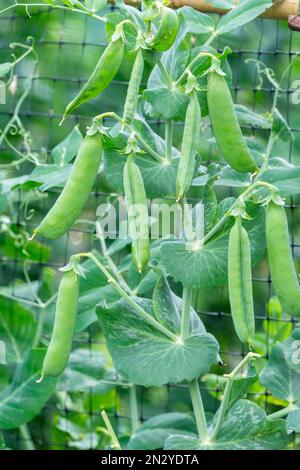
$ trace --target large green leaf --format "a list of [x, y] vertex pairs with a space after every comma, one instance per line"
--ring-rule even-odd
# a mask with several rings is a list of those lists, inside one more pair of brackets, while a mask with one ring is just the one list
[[184, 24], [182, 26], [186, 32], [196, 34], [204, 34], [211, 33], [214, 29], [214, 22], [213, 18], [209, 15], [204, 14], [198, 11], [193, 8], [188, 6], [184, 6], [178, 10], [180, 17], [184, 20]]
[[41, 383], [35, 382], [39, 379], [46, 350], [42, 349], [32, 349], [26, 356], [24, 361], [18, 365], [13, 381], [9, 386], [4, 389], [0, 395], [0, 428], [5, 429], [14, 429], [31, 420], [34, 416], [38, 414], [49, 398], [54, 393], [57, 381], [56, 378], [45, 377]]
[[20, 362], [22, 361], [25, 353], [32, 347], [36, 332], [37, 324], [35, 318], [31, 312], [15, 302], [4, 300], [0, 298], [0, 339], [5, 342], [6, 361], [7, 363]]
[[287, 431], [288, 433], [293, 432], [300, 433], [300, 405], [299, 403], [299, 407], [296, 409], [290, 412], [287, 417]]
[[189, 415], [181, 413], [165, 413], [167, 414], [158, 415], [148, 420], [139, 427], [136, 433], [132, 435], [127, 446], [128, 450], [149, 450], [162, 449], [167, 438], [171, 435], [179, 432], [185, 435], [192, 435], [196, 433], [196, 426], [194, 418]]
[[[181, 326], [181, 321], [182, 299], [175, 295], [171, 290], [168, 282], [165, 276], [161, 275], [156, 284], [153, 294], [153, 308], [155, 316], [159, 322], [163, 324], [174, 333], [179, 334]], [[190, 318], [190, 333], [201, 334], [206, 332], [204, 325], [195, 311], [191, 307]]]
[[[177, 169], [179, 161], [178, 158], [174, 159], [173, 160], [171, 165], [167, 165], [157, 161], [148, 155], [140, 155], [135, 160], [141, 171], [147, 196], [150, 198], [174, 194], [175, 192]], [[104, 168], [105, 174], [109, 182], [118, 193], [123, 193], [123, 171], [126, 161], [126, 157], [120, 153], [118, 149], [110, 148], [104, 150]]]
[[105, 371], [104, 362], [105, 364], [105, 358], [101, 352], [93, 351], [86, 349], [77, 349], [71, 353], [67, 367], [60, 379], [58, 386], [58, 390], [72, 392], [77, 391], [81, 391], [96, 387], [99, 385], [99, 381], [104, 377]]
[[166, 440], [165, 447], [166, 450], [274, 450], [285, 449], [288, 441], [285, 426], [285, 421], [281, 420], [267, 421], [265, 411], [255, 404], [247, 400], [239, 400], [230, 410], [226, 416], [215, 441], [210, 443], [208, 442], [203, 443], [195, 436], [193, 437], [179, 434], [171, 436]]
[[273, 126], [271, 120], [249, 109], [245, 106], [236, 103], [235, 108], [236, 114], [240, 124], [243, 126], [250, 126], [254, 128], [263, 129], [269, 129]]
[[297, 328], [288, 339], [281, 343], [277, 342], [273, 348], [272, 348], [269, 360], [266, 366], [260, 374], [260, 383], [264, 386], [277, 398], [291, 402], [300, 401], [300, 361], [299, 352], [300, 328]]
[[228, 13], [222, 17], [218, 24], [217, 29], [218, 34], [224, 34], [229, 32], [250, 22], [264, 12], [268, 8], [272, 6], [272, 1], [268, 0], [245, 0], [234, 8]]
[[78, 151], [80, 145], [83, 139], [83, 137], [78, 127], [79, 126], [75, 126], [65, 139], [57, 145], [56, 145], [52, 151], [52, 156], [55, 163], [60, 166], [63, 166], [74, 158]]
[[[161, 249], [162, 262], [169, 274], [176, 280], [189, 287], [212, 287], [225, 285], [227, 281], [228, 259], [228, 231], [217, 238], [211, 240], [201, 249], [194, 251], [187, 249], [186, 244], [182, 241], [169, 241], [162, 244]], [[253, 204], [248, 204], [247, 209], [249, 213], [253, 218], [242, 223], [248, 232], [251, 246], [251, 253], [253, 266], [262, 257], [265, 251], [265, 239], [264, 235], [265, 213], [265, 209]], [[226, 224], [226, 230], [230, 229], [230, 224]]]
[[[212, 364], [217, 363], [218, 343], [211, 334], [192, 332], [183, 345], [180, 341], [175, 342], [170, 339], [140, 318], [126, 300], [122, 299], [111, 305], [101, 304], [96, 308], [99, 321], [106, 339], [107, 345], [114, 362], [117, 371], [128, 380], [133, 383], [145, 386], [159, 386], [169, 382], [177, 383], [185, 380], [190, 381], [208, 371]], [[149, 314], [153, 316], [152, 302], [147, 299], [141, 299], [135, 298], [136, 302], [146, 310]]]

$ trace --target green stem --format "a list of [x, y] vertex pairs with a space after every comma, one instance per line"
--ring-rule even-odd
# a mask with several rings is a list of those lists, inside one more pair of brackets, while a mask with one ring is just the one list
[[197, 379], [194, 379], [189, 385], [189, 389], [193, 408], [197, 426], [198, 433], [200, 440], [205, 440], [207, 437], [207, 424], [201, 395]]
[[87, 257], [91, 259], [106, 277], [116, 290], [128, 303], [136, 312], [143, 320], [169, 338], [173, 341], [177, 343], [178, 341], [178, 337], [161, 324], [153, 317], [143, 309], [140, 305], [136, 303], [132, 297], [128, 295], [126, 291], [120, 286], [116, 280], [102, 264], [96, 257], [93, 253], [81, 253], [75, 256], [83, 257]]
[[236, 200], [230, 208], [224, 215], [217, 223], [206, 235], [203, 240], [203, 244], [207, 243], [220, 229], [226, 221], [228, 217], [229, 214], [242, 202], [240, 201], [245, 201], [258, 186], [264, 186], [270, 189], [271, 190], [275, 190], [276, 188], [275, 186], [270, 184], [266, 182], [260, 181], [255, 180]]
[[103, 256], [106, 260], [111, 270], [118, 281], [120, 285], [129, 295], [133, 294], [130, 288], [121, 274], [117, 268], [117, 267], [108, 253], [108, 252], [102, 228], [100, 223], [96, 221], [96, 229], [101, 248], [101, 249]]
[[148, 154], [160, 163], [165, 163], [165, 159], [160, 156], [143, 138], [130, 124], [126, 123], [124, 123], [122, 118], [115, 113], [113, 112], [106, 112], [99, 115], [94, 118], [94, 121], [101, 120], [106, 117], [111, 117], [118, 121], [119, 122], [132, 133], [134, 133], [138, 141], [142, 146]]
[[172, 161], [172, 157], [173, 139], [173, 120], [171, 119], [165, 121], [165, 135], [166, 155], [166, 159], [170, 162]]
[[27, 450], [36, 450], [30, 434], [27, 424], [24, 424], [20, 426], [20, 433], [22, 437], [23, 445], [24, 449]]
[[101, 414], [108, 432], [111, 438], [112, 442], [112, 447], [117, 450], [122, 450], [121, 446], [117, 437], [112, 426], [108, 417], [105, 411], [103, 409], [101, 413]]
[[188, 287], [184, 287], [183, 292], [183, 304], [182, 308], [181, 329], [181, 339], [183, 343], [184, 343], [187, 338], [188, 338], [190, 330], [190, 316], [192, 297], [192, 288]]
[[[209, 52], [201, 51], [194, 57], [194, 58], [182, 73], [175, 83], [175, 86], [178, 87], [187, 74], [188, 74], [201, 57], [206, 57], [204, 56], [213, 57], [215, 56]], [[215, 30], [208, 39], [204, 45], [205, 46], [209, 46], [216, 37], [216, 35]]]
[[293, 411], [299, 407], [295, 406], [297, 405], [291, 404], [286, 407], [282, 409], [267, 416], [267, 418], [269, 421], [277, 419], [284, 417], [290, 413], [292, 411]]
[[223, 398], [218, 412], [216, 424], [210, 437], [210, 441], [214, 441], [217, 437], [225, 417], [226, 412], [228, 407], [229, 401], [234, 379], [241, 369], [252, 359], [260, 357], [260, 355], [252, 352], [249, 352], [245, 357], [230, 374], [224, 374], [224, 376], [227, 380], [225, 387]]
[[136, 391], [136, 387], [133, 383], [130, 388], [130, 411], [131, 415], [132, 431], [133, 435], [136, 432], [140, 425], [139, 414], [138, 409], [137, 396]]
[[171, 86], [172, 84], [172, 82], [169, 74], [167, 70], [161, 60], [160, 59], [157, 63], [157, 67], [158, 66], [161, 73], [163, 77], [163, 78], [167, 85]]

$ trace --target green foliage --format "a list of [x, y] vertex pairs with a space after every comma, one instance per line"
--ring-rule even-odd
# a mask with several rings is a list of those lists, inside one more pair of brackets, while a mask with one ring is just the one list
[[[145, 2], [143, 12], [118, 0], [113, 12], [104, 0], [44, 0], [51, 15], [40, 14], [37, 7], [12, 5], [16, 27], [9, 30], [0, 12], [1, 35], [15, 34], [20, 42], [11, 44], [14, 54], [3, 54], [0, 77], [4, 81], [8, 102], [0, 118], [1, 175], [0, 194], [0, 246], [2, 266], [0, 296], [0, 431], [0, 449], [40, 446], [40, 436], [45, 434], [57, 449], [63, 446], [79, 450], [110, 448], [111, 444], [130, 450], [286, 450], [290, 434], [300, 432], [300, 379], [299, 352], [300, 330], [288, 320], [281, 298], [269, 298], [269, 288], [258, 281], [269, 277], [265, 256], [265, 207], [271, 200], [280, 204], [292, 195], [296, 205], [300, 194], [299, 144], [292, 131], [300, 122], [290, 106], [288, 120], [281, 101], [287, 74], [286, 65], [279, 60], [275, 72], [269, 68], [268, 58], [274, 47], [272, 23], [265, 23], [264, 45], [267, 64], [251, 60], [241, 66], [237, 59], [241, 28], [250, 50], [255, 49], [259, 35], [255, 19], [273, 4], [268, 0], [245, 0], [236, 5], [232, 0], [209, 0], [212, 6], [232, 10], [221, 18], [201, 13], [186, 5], [175, 12], [159, 2]], [[124, 170], [128, 158], [133, 159], [147, 197], [167, 206], [192, 203], [192, 225], [197, 223], [197, 203], [204, 203], [203, 238], [190, 242], [185, 231], [169, 234], [151, 243], [150, 260], [142, 273], [138, 272], [130, 252], [133, 239], [105, 239], [99, 219], [112, 208], [117, 208], [124, 191]], [[253, 349], [264, 357], [253, 364], [251, 351], [236, 365], [234, 357], [223, 353], [242, 351], [233, 331], [228, 302], [228, 237], [236, 217], [241, 217], [250, 241], [256, 326]], [[58, 288], [57, 268], [62, 266], [72, 256], [65, 270], [75, 269], [80, 281], [73, 350], [60, 377], [39, 379], [54, 320]], [[30, 238], [44, 213], [68, 184], [73, 190], [68, 206], [54, 224], [55, 230], [62, 223], [69, 235], [52, 242]], [[207, 98], [208, 77], [214, 74], [224, 85], [235, 126], [233, 130], [222, 98], [218, 103], [219, 132], [211, 133], [212, 110]], [[74, 183], [70, 175], [88, 125], [87, 136], [101, 136], [104, 156], [99, 169], [93, 149]], [[246, 149], [252, 168], [223, 159], [224, 142], [229, 135], [231, 150]], [[185, 135], [193, 136], [192, 156], [185, 167], [179, 164], [187, 147]], [[187, 131], [182, 129], [191, 96], [201, 111], [187, 120]], [[186, 180], [184, 191], [187, 200], [176, 201], [176, 180]], [[163, 385], [179, 384], [168, 396], [169, 413], [165, 413]], [[127, 83], [131, 77], [135, 84], [127, 96], [130, 118], [123, 118]], [[70, 346], [73, 332], [54, 333], [54, 338]], [[197, 291], [201, 298], [201, 316], [190, 306]], [[62, 21], [59, 56], [53, 44]], [[251, 110], [253, 99], [250, 90], [256, 72], [255, 111]], [[58, 119], [68, 102], [65, 124], [59, 128]], [[234, 107], [230, 90], [232, 83], [239, 93]], [[143, 400], [143, 417], [152, 417], [140, 424], [140, 396]], [[294, 210], [295, 244], [298, 238], [298, 216]], [[90, 176], [90, 186], [85, 195], [86, 206], [79, 204]], [[294, 63], [287, 72], [298, 73], [299, 64]], [[144, 224], [147, 230], [154, 221], [153, 213]], [[125, 415], [132, 419], [115, 422], [114, 417]], [[131, 73], [137, 52], [141, 62]], [[103, 422], [99, 411], [106, 409], [108, 418]], [[284, 34], [281, 47], [286, 48], [289, 38]], [[275, 91], [270, 104], [267, 86]], [[288, 162], [291, 143], [295, 158]], [[23, 16], [34, 11], [29, 23]], [[26, 39], [29, 31], [37, 40]], [[86, 202], [91, 189], [94, 195]], [[102, 203], [100, 214], [95, 208]]]

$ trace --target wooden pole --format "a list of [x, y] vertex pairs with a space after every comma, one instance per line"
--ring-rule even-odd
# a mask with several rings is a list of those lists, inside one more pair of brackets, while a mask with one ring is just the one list
[[[300, 0], [279, 0], [275, 1], [273, 6], [261, 15], [263, 18], [276, 19], [281, 19], [286, 20], [291, 15], [296, 17], [299, 13], [300, 9], [299, 4]], [[206, 13], [211, 13], [224, 14], [228, 12], [228, 10], [215, 8], [212, 4], [207, 3], [203, 0], [171, 0], [170, 6], [173, 6], [175, 8], [179, 8], [185, 6], [190, 6], [199, 11]], [[141, 0], [125, 0], [126, 3], [136, 6], [139, 6]], [[236, 0], [236, 4], [238, 4], [240, 0]]]

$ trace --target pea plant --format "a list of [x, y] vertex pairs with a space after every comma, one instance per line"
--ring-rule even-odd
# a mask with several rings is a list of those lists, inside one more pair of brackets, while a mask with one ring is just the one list
[[[131, 58], [132, 68], [122, 115], [108, 109], [92, 118], [84, 137], [77, 126], [51, 153], [55, 163], [47, 164], [36, 155], [21, 156], [20, 160], [30, 159], [35, 169], [21, 180], [11, 182], [11, 188], [29, 192], [61, 188], [60, 194], [47, 214], [25, 238], [22, 250], [27, 291], [24, 302], [17, 301], [12, 312], [7, 308], [1, 313], [0, 335], [8, 345], [8, 353], [15, 366], [12, 380], [4, 379], [0, 392], [0, 430], [18, 429], [28, 438], [28, 424], [50, 399], [61, 405], [66, 400], [79, 410], [83, 400], [75, 394], [91, 387], [106, 393], [116, 381], [128, 389], [132, 429], [117, 434], [100, 401], [94, 406], [98, 416], [92, 422], [84, 419], [68, 428], [67, 420], [60, 416], [56, 426], [59, 432], [69, 433], [69, 446], [84, 449], [93, 441], [93, 448], [191, 450], [257, 450], [290, 448], [293, 433], [300, 432], [300, 327], [291, 328], [290, 319], [300, 317], [300, 287], [292, 255], [285, 200], [299, 193], [300, 169], [274, 153], [274, 144], [281, 141], [287, 144], [295, 138], [277, 106], [288, 70], [279, 78], [260, 61], [249, 61], [245, 66], [256, 69], [260, 87], [265, 80], [274, 88], [272, 107], [261, 115], [234, 103], [231, 92], [230, 48], [217, 49], [213, 46], [217, 39], [250, 22], [273, 4], [268, 0], [245, 0], [220, 19], [198, 12], [187, 6], [175, 10], [162, 1], [143, 1], [140, 10], [117, 0], [115, 11], [99, 16], [106, 2], [69, 0], [61, 3], [49, 0], [46, 6], [91, 16], [105, 25], [108, 44], [87, 81], [66, 107], [61, 125], [80, 107], [109, 87], [127, 56]], [[74, 253], [63, 268], [58, 293], [53, 288], [53, 280], [45, 273], [41, 293], [29, 276], [28, 259], [35, 262], [33, 253], [40, 247], [46, 260], [51, 256], [43, 239], [57, 240], [78, 223], [93, 227], [95, 245], [91, 251]], [[228, 287], [231, 316], [237, 340], [243, 345], [244, 357], [229, 373], [223, 374], [225, 363], [218, 341], [218, 330], [212, 336], [196, 312], [201, 291]], [[184, 384], [189, 392], [193, 413], [173, 411], [156, 415], [142, 423], [140, 419], [137, 387], [160, 387], [167, 384]], [[266, 348], [264, 344], [267, 322], [255, 320], [252, 280], [252, 268], [265, 257], [265, 251], [275, 296], [268, 303], [268, 313], [286, 322], [281, 329], [276, 326]], [[73, 338], [84, 334], [98, 320], [114, 368], [105, 367], [102, 353], [81, 348], [72, 351]], [[110, 189], [103, 211], [97, 211], [96, 222], [80, 218], [100, 171], [100, 178]], [[166, 234], [159, 223], [158, 236], [152, 237], [157, 218], [149, 207], [154, 199], [161, 206], [180, 211], [182, 223], [178, 232], [174, 227]], [[110, 214], [125, 197], [128, 237], [111, 239], [104, 230]], [[221, 392], [215, 414], [205, 408], [202, 388], [213, 390], [218, 386]], [[269, 136], [266, 142], [244, 135], [251, 127], [263, 130]], [[148, 122], [152, 117], [164, 124], [165, 137], [155, 133]], [[0, 292], [3, 298], [17, 300], [25, 288], [22, 283], [12, 297], [4, 287]], [[18, 321], [25, 332], [19, 345], [11, 340]], [[262, 396], [264, 388], [268, 391], [268, 404], [273, 412], [266, 414]], [[39, 321], [25, 309], [30, 305], [39, 311]], [[55, 318], [53, 332], [49, 323], [46, 318]], [[86, 442], [78, 437], [87, 434]]]

